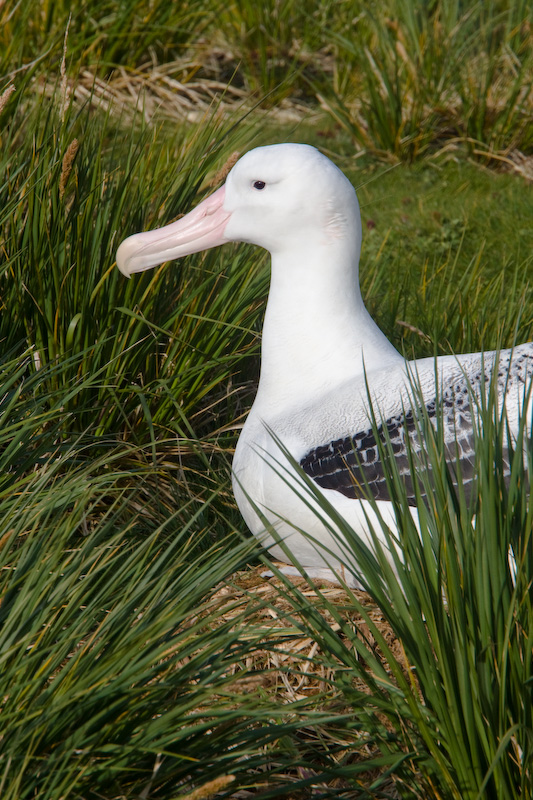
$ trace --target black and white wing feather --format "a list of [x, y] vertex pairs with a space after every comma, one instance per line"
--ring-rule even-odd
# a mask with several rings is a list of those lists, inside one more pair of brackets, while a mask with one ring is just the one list
[[[533, 346], [527, 344], [514, 351], [504, 351], [499, 356], [497, 373], [494, 375], [495, 353], [487, 354], [480, 368], [479, 362], [470, 374], [465, 370], [450, 381], [441, 380], [442, 389], [439, 395], [426, 400], [415, 412], [412, 407], [347, 436], [313, 448], [301, 458], [300, 465], [305, 473], [325, 489], [332, 489], [352, 499], [363, 499], [370, 493], [377, 500], [391, 501], [387, 469], [390, 455], [394, 460], [396, 469], [405, 487], [409, 504], [416, 505], [415, 485], [411, 468], [414, 460], [427, 470], [431, 469], [429, 461], [424, 458], [424, 426], [430, 423], [436, 428], [441, 425], [444, 433], [445, 455], [454, 484], [461, 480], [467, 501], [471, 495], [474, 478], [475, 425], [480, 400], [491, 380], [496, 379], [496, 386], [500, 405], [520, 402], [533, 376]], [[418, 492], [424, 496], [424, 491], [419, 481]], [[521, 386], [523, 391], [511, 391]]]

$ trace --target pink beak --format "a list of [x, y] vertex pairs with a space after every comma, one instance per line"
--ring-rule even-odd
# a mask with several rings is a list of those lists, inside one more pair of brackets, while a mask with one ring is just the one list
[[123, 241], [118, 248], [116, 259], [119, 270], [126, 276], [152, 268], [164, 262], [205, 250], [226, 242], [224, 232], [231, 214], [223, 209], [225, 197], [225, 186], [222, 186], [185, 216], [162, 228], [132, 235]]

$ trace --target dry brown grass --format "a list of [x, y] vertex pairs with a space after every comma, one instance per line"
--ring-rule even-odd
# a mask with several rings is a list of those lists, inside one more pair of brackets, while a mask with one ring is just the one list
[[[148, 62], [135, 69], [118, 68], [105, 80], [97, 75], [96, 69], [83, 69], [77, 77], [68, 79], [66, 86], [66, 97], [72, 97], [77, 105], [85, 104], [128, 120], [141, 116], [147, 125], [155, 120], [167, 119], [179, 123], [200, 123], [215, 109], [221, 114], [239, 111], [245, 113], [256, 105], [256, 100], [245, 90], [224, 82], [208, 77], [198, 77], [199, 64], [185, 60], [163, 64]], [[276, 107], [264, 112], [277, 121], [287, 123], [299, 121], [311, 113], [308, 107], [290, 100], [284, 100]], [[57, 94], [57, 77], [49, 74], [45, 82], [39, 83], [39, 90], [51, 98]]]
[[[264, 578], [265, 566], [260, 566], [235, 573], [226, 584], [219, 589], [215, 597], [220, 604], [220, 623], [239, 617], [243, 607], [247, 607], [249, 624], [255, 633], [263, 628], [265, 642], [275, 639], [278, 645], [259, 650], [247, 660], [245, 673], [240, 678], [241, 667], [236, 666], [236, 676], [245, 691], [255, 685], [262, 685], [278, 695], [283, 702], [292, 702], [330, 691], [334, 681], [334, 669], [321, 663], [319, 645], [312, 637], [302, 634], [298, 627], [293, 603], [286, 597], [282, 581], [278, 577]], [[304, 578], [291, 578], [290, 582], [297, 586], [306, 603], [312, 604], [324, 617], [332, 631], [336, 632], [347, 647], [354, 648], [326, 606], [331, 605], [341, 612], [343, 618], [387, 668], [387, 663], [367, 623], [354, 606], [349, 593], [339, 586], [327, 581], [316, 582], [316, 588], [311, 587]], [[365, 591], [352, 590], [392, 652], [394, 657], [408, 673], [409, 669], [402, 647], [380, 609]], [[363, 683], [357, 680], [358, 688], [365, 690]]]
[[[235, 620], [241, 637], [249, 626], [249, 636], [263, 642], [245, 662], [233, 665], [233, 688], [244, 694], [256, 693], [275, 698], [281, 706], [308, 699], [317, 709], [334, 714], [353, 713], [337, 686], [331, 658], [321, 658], [320, 644], [310, 636], [303, 634], [297, 623], [297, 616], [282, 579], [262, 576], [266, 568], [261, 565], [235, 573], [216, 592], [214, 601], [217, 606], [217, 622], [222, 625]], [[381, 661], [393, 679], [387, 663], [367, 623], [354, 607], [350, 594], [337, 585], [326, 581], [317, 582], [314, 588], [303, 578], [291, 578], [290, 582], [298, 589], [305, 602], [315, 607], [347, 647], [354, 648], [327, 607], [335, 606], [343, 618]], [[300, 741], [320, 748], [326, 740], [340, 763], [345, 758], [363, 761], [378, 755], [377, 746], [366, 743], [366, 733], [338, 729], [334, 726], [307, 726], [303, 720]], [[397, 661], [408, 671], [409, 667], [402, 648], [380, 610], [366, 592], [354, 590], [355, 595], [387, 643]], [[346, 797], [357, 796], [357, 783], [334, 779], [324, 782], [317, 771], [317, 783], [294, 794], [294, 800], [333, 790], [344, 789]], [[314, 777], [308, 770], [296, 767], [284, 773], [288, 782]], [[235, 800], [246, 800], [256, 796], [257, 788], [267, 786], [258, 775], [259, 782], [255, 790], [237, 790], [230, 796]], [[375, 768], [362, 773], [359, 779], [368, 787], [379, 775]], [[368, 686], [353, 674], [353, 687], [368, 694]], [[387, 795], [394, 799], [398, 796], [392, 779], [386, 788]], [[243, 630], [242, 613], [246, 608], [246, 623]], [[389, 727], [387, 719], [378, 714], [383, 724]]]

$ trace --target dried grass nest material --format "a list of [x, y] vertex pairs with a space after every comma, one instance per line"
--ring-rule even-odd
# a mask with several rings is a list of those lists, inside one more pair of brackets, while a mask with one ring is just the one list
[[[246, 692], [260, 686], [281, 695], [284, 702], [290, 702], [328, 691], [334, 682], [334, 668], [326, 665], [320, 655], [320, 645], [313, 637], [304, 634], [294, 623], [297, 614], [291, 601], [284, 596], [286, 592], [283, 582], [277, 577], [268, 578], [261, 576], [266, 567], [260, 566], [237, 572], [217, 591], [214, 600], [219, 604], [220, 624], [239, 618], [244, 608], [247, 608], [246, 623], [256, 636], [258, 629], [264, 628], [265, 649], [258, 648], [247, 660], [242, 678], [237, 674], [239, 688]], [[316, 582], [319, 593], [302, 578], [291, 578], [290, 582], [296, 586], [304, 599], [318, 609], [333, 631], [337, 632], [346, 646], [353, 647], [328, 609], [329, 603], [342, 613], [343, 618], [381, 661], [389, 673], [388, 665], [367, 623], [354, 606], [350, 594], [341, 587], [327, 581]], [[380, 609], [365, 591], [352, 590], [390, 649], [395, 659], [407, 672], [409, 668], [402, 646]], [[353, 677], [361, 691], [367, 691], [365, 684]], [[235, 673], [242, 672], [242, 666], [235, 665]]]
[[[409, 666], [402, 647], [380, 609], [366, 592], [355, 590], [348, 592], [341, 587], [328, 581], [316, 581], [313, 588], [303, 577], [286, 579], [297, 588], [299, 595], [292, 604], [288, 597], [286, 584], [277, 577], [263, 578], [264, 565], [237, 571], [216, 591], [213, 600], [219, 625], [235, 622], [241, 638], [249, 627], [250, 637], [256, 640], [259, 632], [259, 645], [245, 661], [233, 665], [233, 689], [244, 694], [260, 692], [278, 700], [280, 706], [308, 699], [324, 710], [352, 713], [335, 682], [335, 662], [331, 657], [323, 658], [319, 643], [311, 636], [305, 635], [296, 623], [298, 616], [294, 606], [303, 606], [302, 601], [314, 606], [347, 646], [353, 648], [353, 639], [345, 635], [331, 612], [332, 605], [380, 660], [393, 683], [394, 679], [383, 654], [363, 617], [354, 606], [353, 595], [361, 605], [406, 674]], [[352, 757], [358, 760], [377, 755], [376, 745], [362, 741], [360, 733], [338, 739], [335, 731], [322, 730], [320, 736], [332, 737], [338, 750], [336, 758], [342, 759], [344, 752], [357, 745]], [[307, 787], [308, 796], [344, 789], [348, 796], [359, 796], [357, 786], [336, 777], [326, 782], [317, 772], [317, 783]], [[314, 776], [312, 771], [297, 768], [294, 774], [290, 769], [286, 776], [289, 781]], [[361, 773], [360, 779], [371, 785], [382, 771], [369, 766], [368, 772]], [[243, 789], [231, 793], [232, 800], [248, 800], [256, 795], [254, 790]], [[353, 687], [369, 695], [369, 686], [353, 673]], [[314, 730], [303, 723], [301, 737], [315, 743]], [[392, 777], [386, 785], [391, 798], [399, 798]], [[376, 716], [386, 728], [390, 728], [390, 721], [376, 709]], [[302, 792], [287, 796], [287, 800], [302, 800]], [[283, 564], [273, 562], [278, 569]]]

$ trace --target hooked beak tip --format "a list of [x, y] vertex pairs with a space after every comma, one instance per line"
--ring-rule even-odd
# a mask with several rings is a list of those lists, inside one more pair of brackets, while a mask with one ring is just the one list
[[119, 270], [126, 278], [130, 279], [131, 277], [132, 271], [129, 266], [131, 252], [129, 252], [131, 243], [130, 239], [134, 237], [129, 237], [120, 244], [117, 250], [116, 257], [116, 264]]
[[188, 214], [161, 228], [131, 235], [121, 243], [117, 250], [116, 259], [117, 266], [121, 273], [129, 278], [134, 273], [141, 272], [167, 262], [223, 244], [227, 240], [224, 235], [225, 228], [230, 217], [230, 213], [224, 210], [225, 187], [223, 186], [207, 198]]

